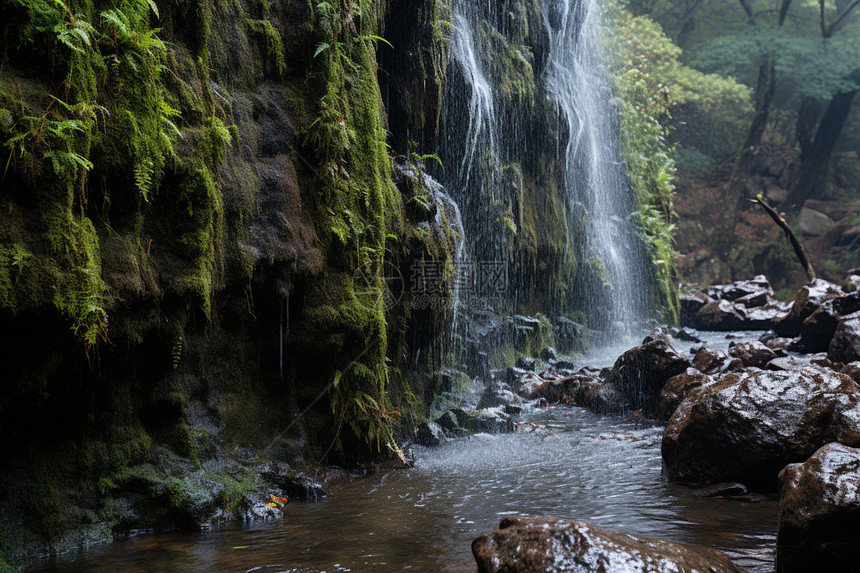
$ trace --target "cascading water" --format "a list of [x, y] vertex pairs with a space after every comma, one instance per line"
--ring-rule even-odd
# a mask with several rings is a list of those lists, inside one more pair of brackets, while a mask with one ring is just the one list
[[600, 0], [545, 0], [544, 24], [551, 39], [551, 60], [546, 75], [546, 85], [562, 113], [562, 118], [567, 124], [568, 138], [565, 153], [564, 179], [569, 215], [575, 215], [582, 207], [586, 217], [586, 253], [596, 258], [605, 274], [603, 278], [611, 287], [608, 316], [614, 331], [630, 336], [632, 327], [641, 323], [648, 313], [647, 276], [642, 246], [631, 217], [635, 204], [619, 146], [618, 122], [609, 77], [603, 59], [603, 10]]
[[[444, 105], [441, 153], [446, 167], [440, 179], [462, 209], [466, 238], [466, 252], [473, 261], [500, 261], [507, 265], [510, 283], [494, 310], [514, 313], [543, 295], [541, 312], [562, 316], [579, 312], [591, 327], [627, 339], [649, 314], [652, 288], [646, 261], [647, 253], [633, 221], [636, 205], [619, 147], [618, 115], [602, 53], [603, 15], [599, 0], [540, 0], [530, 3], [457, 1], [453, 5], [452, 65]], [[561, 212], [561, 222], [553, 224], [552, 213]], [[546, 228], [554, 229], [562, 237], [556, 240]]]

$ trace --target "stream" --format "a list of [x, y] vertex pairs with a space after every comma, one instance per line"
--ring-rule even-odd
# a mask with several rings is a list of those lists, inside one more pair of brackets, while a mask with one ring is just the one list
[[[753, 496], [749, 502], [697, 497], [687, 488], [668, 484], [662, 477], [660, 447], [663, 428], [634, 417], [598, 415], [581, 408], [558, 406], [524, 415], [518, 432], [499, 435], [481, 434], [448, 442], [437, 448], [414, 447], [415, 467], [356, 478], [332, 490], [326, 499], [313, 503], [290, 502], [285, 507], [283, 520], [202, 532], [177, 532], [126, 538], [70, 559], [46, 561], [38, 571], [107, 572], [227, 571], [232, 572], [270, 571], [274, 572], [413, 571], [475, 572], [469, 544], [479, 535], [495, 529], [504, 515], [526, 513], [588, 520], [600, 526], [634, 534], [714, 547], [727, 552], [737, 563], [752, 572], [772, 571], [777, 515], [777, 496]], [[728, 345], [724, 336], [709, 335], [709, 348]]]

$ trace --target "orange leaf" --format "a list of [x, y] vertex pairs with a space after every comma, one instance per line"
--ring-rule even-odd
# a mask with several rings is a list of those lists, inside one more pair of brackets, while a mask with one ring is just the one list
[[270, 499], [277, 504], [281, 504], [282, 505], [287, 503], [288, 502], [288, 498], [284, 497], [279, 497], [272, 494], [269, 494]]
[[279, 506], [275, 503], [270, 502], [265, 505], [268, 507], [277, 507]]

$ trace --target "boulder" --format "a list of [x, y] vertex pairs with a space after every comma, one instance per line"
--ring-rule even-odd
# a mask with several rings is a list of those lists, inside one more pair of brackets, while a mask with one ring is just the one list
[[512, 391], [511, 387], [507, 383], [496, 381], [488, 383], [478, 402], [477, 409], [492, 408], [497, 406], [522, 404], [525, 402], [522, 397]]
[[691, 546], [650, 538], [644, 538], [607, 530], [586, 522], [544, 517], [518, 515], [503, 518], [498, 529], [473, 540], [472, 551], [480, 573], [541, 573], [550, 571], [576, 573], [618, 572], [659, 573], [670, 571], [678, 573], [738, 573], [742, 571], [724, 554], [714, 549]]
[[827, 351], [838, 325], [840, 317], [860, 311], [860, 293], [850, 293], [850, 294], [833, 298], [824, 302], [808, 317], [804, 320], [801, 329], [799, 346], [806, 352], [822, 352]]
[[713, 351], [703, 346], [697, 350], [692, 362], [692, 366], [703, 373], [710, 374], [722, 373], [732, 371], [739, 371], [743, 366], [742, 360], [735, 358], [731, 358], [721, 351], [717, 350]]
[[765, 275], [757, 275], [753, 279], [738, 281], [729, 284], [712, 286], [705, 290], [705, 293], [713, 299], [719, 300], [736, 301], [743, 299], [749, 300], [755, 298], [763, 301], [759, 304], [752, 304], [744, 306], [762, 306], [775, 294]]
[[560, 360], [553, 363], [552, 369], [558, 371], [566, 370], [567, 371], [571, 371], [576, 370], [577, 366], [574, 362], [566, 360]]
[[738, 301], [718, 300], [709, 303], [700, 308], [690, 321], [690, 325], [698, 329], [716, 331], [755, 330], [770, 330], [774, 321], [779, 319], [787, 312], [787, 306], [777, 301], [770, 300], [763, 306], [748, 307]]
[[677, 352], [671, 344], [671, 337], [659, 330], [650, 334], [641, 345], [628, 350], [617, 359], [607, 377], [606, 382], [617, 390], [623, 402], [632, 409], [646, 408], [651, 411], [656, 411], [660, 392], [664, 384], [672, 377], [682, 373], [690, 366], [689, 360]]
[[535, 388], [543, 384], [546, 380], [533, 371], [515, 367], [510, 367], [505, 370], [504, 381], [514, 392], [529, 399]]
[[780, 470], [788, 464], [804, 460], [824, 444], [836, 441], [852, 446], [860, 445], [860, 387], [847, 376], [817, 366], [809, 365], [793, 371], [755, 371], [726, 374], [719, 381], [689, 396], [678, 407], [669, 422], [662, 439], [662, 453], [667, 473], [671, 480], [692, 483], [740, 482], [755, 488], [773, 489]]
[[832, 360], [847, 363], [856, 361], [860, 361], [860, 311], [840, 318], [830, 343], [827, 353], [828, 357]]
[[790, 346], [794, 341], [795, 339], [780, 337], [774, 337], [776, 338], [771, 338], [766, 341], [765, 344], [768, 348], [777, 352], [784, 350]]
[[439, 424], [432, 422], [423, 423], [418, 426], [415, 439], [416, 443], [424, 446], [433, 447], [437, 446], [444, 442], [446, 439], [443, 429]]
[[860, 384], [860, 361], [855, 361], [844, 365], [840, 372], [848, 376], [857, 383]]
[[700, 309], [712, 300], [709, 296], [702, 292], [697, 290], [693, 290], [681, 294], [679, 298], [680, 304], [680, 321], [681, 325], [692, 325], [696, 314]]
[[689, 342], [700, 343], [703, 341], [692, 332], [684, 327], [678, 331], [676, 338], [679, 340]]
[[824, 213], [807, 207], [803, 207], [798, 217], [798, 224], [802, 232], [807, 235], [816, 236], [821, 236], [836, 228], [836, 222]]
[[660, 404], [658, 410], [658, 417], [665, 420], [670, 418], [681, 402], [694, 392], [699, 390], [715, 382], [711, 377], [694, 368], [690, 367], [684, 372], [669, 379], [660, 391]]
[[693, 318], [692, 326], [703, 330], [724, 331], [743, 330], [746, 316], [743, 310], [728, 300], [717, 300], [709, 303], [703, 306], [696, 314]]
[[812, 571], [860, 572], [860, 454], [860, 450], [837, 443], [831, 443], [822, 447], [805, 462], [788, 465], [779, 475], [780, 491], [780, 506], [777, 542], [776, 569], [778, 573], [806, 573]]
[[[844, 280], [842, 285], [842, 289], [846, 292], [855, 292], [860, 291], [860, 275], [856, 274], [849, 274]], [[860, 236], [860, 226], [854, 228], [857, 230], [857, 235]]]
[[531, 371], [535, 371], [535, 359], [530, 357], [524, 357], [519, 357], [516, 363], [516, 367], [524, 370]]
[[822, 279], [818, 279], [802, 287], [797, 294], [788, 313], [780, 319], [774, 321], [773, 329], [778, 336], [791, 338], [799, 336], [801, 332], [803, 321], [808, 317], [822, 304], [829, 299], [844, 295], [842, 289], [838, 286]]
[[769, 361], [777, 358], [777, 354], [765, 345], [758, 341], [750, 341], [752, 342], [732, 343], [729, 348], [729, 355], [734, 357], [740, 359], [745, 367], [749, 367], [764, 368]]
[[554, 348], [550, 347], [544, 347], [540, 352], [540, 358], [545, 362], [552, 362], [557, 360], [557, 354]]

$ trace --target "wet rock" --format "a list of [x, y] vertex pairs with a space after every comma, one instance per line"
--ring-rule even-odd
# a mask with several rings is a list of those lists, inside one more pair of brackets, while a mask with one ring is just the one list
[[437, 419], [436, 422], [440, 427], [456, 436], [463, 435], [464, 433], [463, 429], [460, 427], [457, 416], [454, 412], [449, 410], [440, 415]]
[[557, 371], [562, 370], [566, 370], [571, 371], [576, 369], [577, 365], [570, 361], [564, 360], [556, 361], [552, 368]]
[[773, 290], [767, 279], [764, 275], [758, 275], [749, 280], [738, 281], [725, 285], [717, 285], [709, 287], [705, 290], [706, 294], [713, 299], [717, 300], [738, 301], [741, 299], [752, 300], [758, 297], [764, 297], [760, 304], [746, 304], [743, 306], [763, 306], [774, 294]]
[[671, 418], [663, 436], [662, 453], [668, 476], [674, 481], [694, 483], [714, 483], [724, 481], [739, 481], [752, 487], [769, 489], [775, 487], [778, 473], [787, 464], [804, 460], [823, 444], [836, 441], [852, 446], [860, 444], [860, 387], [846, 376], [815, 366], [809, 365], [793, 371], [757, 371], [727, 374], [715, 383], [691, 395], [681, 403]]
[[775, 337], [766, 341], [765, 344], [768, 348], [777, 352], [787, 349], [795, 340], [795, 339], [779, 337]]
[[478, 573], [540, 573], [551, 571], [578, 573], [618, 572], [657, 573], [672, 571], [679, 573], [741, 573], [725, 554], [712, 549], [679, 544], [652, 538], [643, 538], [603, 529], [587, 522], [535, 516], [518, 515], [503, 518], [498, 529], [473, 540], [472, 551], [478, 566]]
[[844, 365], [840, 372], [848, 376], [857, 383], [860, 384], [860, 362], [851, 362]]
[[554, 321], [554, 332], [556, 342], [562, 352], [570, 352], [583, 349], [587, 344], [589, 339], [593, 337], [594, 332], [583, 325], [572, 320], [562, 316], [557, 316]]
[[860, 311], [860, 293], [854, 293], [826, 300], [808, 317], [804, 321], [801, 328], [800, 341], [799, 347], [805, 352], [827, 352], [841, 317]]
[[773, 329], [779, 336], [791, 338], [799, 336], [801, 332], [803, 321], [827, 300], [844, 295], [842, 289], [836, 285], [822, 279], [817, 279], [811, 283], [803, 286], [798, 292], [788, 313], [780, 319], [774, 321]]
[[742, 310], [728, 300], [719, 300], [708, 303], [704, 306], [695, 314], [692, 325], [699, 329], [717, 331], [724, 331], [743, 330], [746, 317]]
[[830, 343], [827, 353], [828, 357], [832, 360], [847, 363], [856, 361], [860, 361], [860, 311], [840, 318]]
[[557, 360], [557, 354], [554, 348], [550, 347], [544, 347], [540, 352], [540, 358], [545, 362], [552, 362]]
[[537, 388], [543, 385], [547, 380], [534, 372], [519, 368], [513, 367], [506, 370], [504, 379], [508, 386], [516, 393], [529, 399], [533, 399], [532, 396], [536, 394]]
[[324, 498], [327, 494], [323, 486], [302, 472], [288, 471], [276, 471], [261, 474], [264, 479], [282, 491], [287, 498], [305, 501], [315, 501]]
[[707, 374], [712, 374], [740, 370], [743, 366], [742, 360], [730, 357], [725, 353], [718, 350], [711, 350], [702, 345], [696, 352], [691, 365], [696, 369]]
[[[854, 274], [849, 274], [844, 280], [842, 285], [842, 289], [846, 292], [856, 292], [860, 291], [860, 275]], [[860, 228], [858, 228], [858, 235], [860, 235]]]
[[767, 366], [767, 370], [776, 371], [792, 371], [811, 365], [808, 359], [799, 358], [795, 356], [786, 356], [784, 357], [780, 357], [769, 362]]
[[[475, 422], [476, 432], [481, 432], [493, 434], [504, 433], [508, 433], [514, 431], [515, 425], [511, 414], [507, 411], [505, 406], [497, 406], [499, 407], [481, 409], [468, 413]], [[471, 424], [467, 422], [463, 427], [472, 428]]]
[[539, 384], [530, 387], [528, 392], [524, 394], [527, 399], [532, 400], [543, 398], [550, 403], [558, 403], [565, 397], [565, 384], [560, 380], [544, 380]]
[[684, 372], [690, 365], [689, 360], [677, 352], [670, 342], [672, 338], [668, 338], [659, 333], [651, 333], [643, 344], [628, 350], [617, 359], [605, 382], [616, 389], [626, 405], [635, 410], [642, 408], [652, 411], [656, 410], [661, 389], [670, 378]]
[[520, 404], [524, 402], [523, 398], [513, 392], [510, 386], [503, 382], [493, 381], [495, 382], [488, 383], [486, 388], [482, 394], [477, 405], [478, 409], [488, 408], [510, 404]]
[[773, 291], [769, 289], [768, 291], [762, 291], [744, 296], [737, 299], [734, 302], [747, 308], [758, 308], [766, 306], [770, 301], [773, 295]]
[[454, 376], [448, 372], [440, 371], [435, 374], [434, 379], [434, 389], [436, 394], [440, 394], [444, 392], [450, 392], [453, 390], [454, 382]]
[[780, 489], [780, 506], [776, 561], [777, 573], [807, 573], [813, 571], [860, 572], [860, 469], [860, 450], [837, 443], [831, 443], [822, 447], [805, 462], [788, 465], [779, 475]]
[[713, 300], [707, 295], [701, 291], [693, 290], [686, 293], [682, 293], [679, 298], [680, 302], [680, 321], [681, 325], [693, 325], [697, 311]]
[[729, 354], [734, 357], [740, 359], [745, 367], [749, 367], [764, 368], [769, 361], [778, 357], [774, 351], [758, 341], [750, 341], [752, 342], [732, 343], [729, 348]]
[[[493, 434], [511, 432], [515, 428], [510, 414], [506, 413], [504, 405], [491, 408], [487, 408], [471, 411], [467, 411], [461, 408], [451, 410], [437, 420], [440, 426], [459, 436], [481, 433], [488, 433]], [[452, 419], [446, 414], [453, 414], [456, 423], [451, 425]]]
[[699, 343], [703, 341], [692, 332], [685, 328], [681, 328], [678, 332], [676, 336], [677, 339], [682, 341]]
[[524, 370], [531, 371], [535, 371], [535, 359], [528, 357], [520, 357], [516, 363], [516, 367]]
[[698, 497], [712, 497], [743, 496], [747, 495], [748, 493], [747, 487], [743, 484], [734, 482], [722, 482], [694, 490], [692, 494]]
[[417, 444], [429, 447], [435, 447], [441, 445], [446, 439], [443, 429], [439, 424], [432, 422], [419, 424], [417, 431], [415, 440]]
[[688, 397], [694, 392], [714, 383], [714, 379], [694, 368], [690, 367], [683, 373], [670, 378], [662, 388], [660, 394], [660, 405], [658, 409], [658, 417], [664, 420], [669, 419], [682, 401]]
[[670, 347], [674, 345], [674, 339], [670, 333], [662, 328], [658, 327], [653, 329], [643, 340], [642, 344], [647, 344], [651, 342], [657, 341], [661, 342]]
[[772, 328], [775, 321], [782, 319], [790, 309], [790, 304], [772, 300], [767, 305], [760, 307], [746, 308], [742, 311], [745, 318], [745, 322], [743, 328], [746, 330], [768, 330]]

